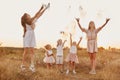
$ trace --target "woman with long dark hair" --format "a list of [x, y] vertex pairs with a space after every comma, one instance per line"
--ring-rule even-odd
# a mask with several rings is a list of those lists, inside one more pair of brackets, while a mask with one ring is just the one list
[[23, 37], [23, 42], [24, 50], [22, 62], [21, 67], [22, 71], [26, 69], [25, 64], [25, 57], [28, 51], [28, 49], [30, 49], [31, 55], [31, 64], [29, 68], [32, 72], [35, 72], [34, 61], [34, 47], [36, 46], [35, 37], [34, 31], [35, 27], [35, 23], [37, 19], [41, 16], [42, 16], [42, 15], [50, 5], [50, 3], [47, 4], [49, 5], [42, 5], [42, 6], [38, 12], [36, 13], [34, 17], [31, 17], [28, 13], [24, 13], [22, 17], [21, 18], [21, 23], [23, 27], [24, 32]]

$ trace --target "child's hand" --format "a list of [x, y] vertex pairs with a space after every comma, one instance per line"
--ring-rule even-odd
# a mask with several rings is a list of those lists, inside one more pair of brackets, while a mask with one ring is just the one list
[[72, 34], [70, 32], [70, 37], [72, 37]]
[[111, 18], [106, 18], [106, 24], [110, 19]]
[[68, 40], [63, 41], [66, 42]]
[[80, 40], [82, 40], [82, 37], [80, 37]]

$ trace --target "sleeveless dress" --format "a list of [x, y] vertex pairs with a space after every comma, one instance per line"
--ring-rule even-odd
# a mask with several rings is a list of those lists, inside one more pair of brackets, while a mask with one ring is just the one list
[[82, 31], [86, 33], [87, 39], [87, 51], [90, 53], [94, 53], [98, 52], [97, 43], [97, 36], [98, 32], [103, 28], [101, 27], [98, 28], [93, 31], [91, 31], [87, 29], [82, 28], [84, 29]]
[[66, 62], [72, 61], [71, 62], [79, 63], [78, 57], [77, 54], [77, 47], [75, 46], [71, 46], [70, 51], [71, 52], [67, 55]]
[[47, 56], [47, 53], [49, 55], [53, 54], [52, 50], [47, 50], [46, 54], [45, 52], [45, 58], [44, 56], [43, 62], [48, 63], [55, 63], [55, 60], [53, 56]]
[[23, 39], [23, 46], [25, 47], [29, 47], [27, 48], [31, 47], [35, 47], [36, 46], [36, 42], [35, 37], [34, 29], [32, 29], [31, 25], [26, 24], [26, 30], [25, 37]]

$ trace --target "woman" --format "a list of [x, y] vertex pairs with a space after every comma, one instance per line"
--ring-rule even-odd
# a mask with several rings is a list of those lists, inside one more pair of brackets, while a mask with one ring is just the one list
[[29, 68], [32, 72], [35, 72], [34, 61], [34, 47], [36, 46], [35, 37], [34, 31], [35, 25], [36, 20], [41, 16], [42, 16], [42, 15], [50, 5], [50, 3], [48, 3], [47, 7], [46, 5], [42, 5], [42, 6], [38, 12], [36, 13], [34, 17], [32, 17], [28, 14], [26, 13], [22, 16], [21, 20], [21, 24], [22, 24], [24, 30], [23, 39], [23, 43], [24, 49], [23, 58], [22, 62], [21, 69], [24, 70], [26, 69], [25, 64], [25, 57], [28, 51], [28, 49], [30, 49], [31, 55], [31, 64]]
[[90, 21], [88, 29], [86, 29], [82, 28], [79, 22], [79, 21], [78, 17], [76, 20], [80, 29], [84, 32], [86, 33], [87, 37], [87, 50], [89, 54], [91, 62], [91, 71], [88, 73], [92, 74], [96, 74], [95, 68], [96, 66], [96, 54], [98, 50], [97, 49], [97, 35], [100, 30], [107, 24], [110, 19], [106, 19], [106, 22], [100, 27], [96, 29], [95, 26], [94, 22], [92, 21]]

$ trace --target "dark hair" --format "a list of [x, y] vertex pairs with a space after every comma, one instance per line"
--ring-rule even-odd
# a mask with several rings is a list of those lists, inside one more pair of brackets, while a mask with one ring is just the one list
[[23, 13], [25, 14], [21, 17], [21, 24], [23, 27], [25, 33], [26, 31], [26, 19], [27, 13]]

